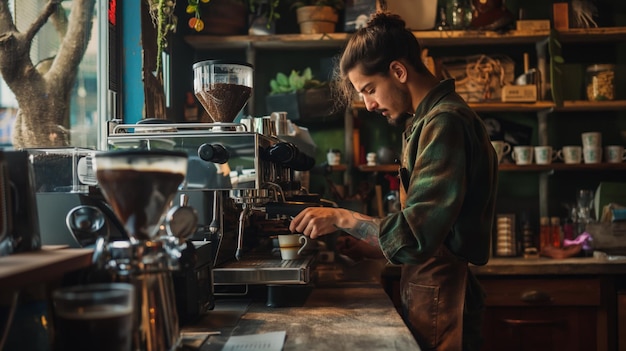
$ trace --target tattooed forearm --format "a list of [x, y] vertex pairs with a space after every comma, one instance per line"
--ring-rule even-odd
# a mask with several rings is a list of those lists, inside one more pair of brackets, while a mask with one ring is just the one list
[[373, 246], [378, 246], [379, 226], [381, 219], [364, 216], [355, 212], [353, 215], [356, 220], [354, 227], [348, 228], [337, 228], [355, 237], [364, 241]]

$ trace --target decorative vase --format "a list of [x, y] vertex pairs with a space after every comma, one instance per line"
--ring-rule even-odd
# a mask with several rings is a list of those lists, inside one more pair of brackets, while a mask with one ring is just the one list
[[305, 34], [330, 33], [334, 33], [336, 25], [339, 17], [337, 12], [333, 7], [327, 6], [304, 6], [296, 9], [297, 19], [300, 29], [300, 33]]

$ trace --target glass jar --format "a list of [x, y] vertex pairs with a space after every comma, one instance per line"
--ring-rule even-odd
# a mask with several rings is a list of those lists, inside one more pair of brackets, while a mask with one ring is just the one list
[[614, 79], [615, 73], [615, 65], [611, 64], [595, 64], [587, 67], [586, 72], [586, 91], [588, 100], [593, 101], [600, 101], [613, 100], [615, 93]]

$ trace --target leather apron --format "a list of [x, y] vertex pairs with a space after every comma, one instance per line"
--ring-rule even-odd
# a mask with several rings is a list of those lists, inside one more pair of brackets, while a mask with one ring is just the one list
[[442, 246], [435, 255], [422, 264], [403, 264], [400, 286], [403, 317], [422, 350], [442, 350], [459, 351], [463, 349], [463, 314], [468, 271], [467, 262], [460, 260], [450, 253], [446, 247]]

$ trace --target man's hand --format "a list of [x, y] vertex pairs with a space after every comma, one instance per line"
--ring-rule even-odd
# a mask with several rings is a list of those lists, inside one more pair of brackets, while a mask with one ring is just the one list
[[291, 222], [289, 228], [291, 232], [301, 233], [314, 239], [334, 232], [340, 229], [339, 224], [344, 222], [346, 218], [350, 218], [350, 211], [344, 209], [327, 207], [309, 207], [300, 212]]

